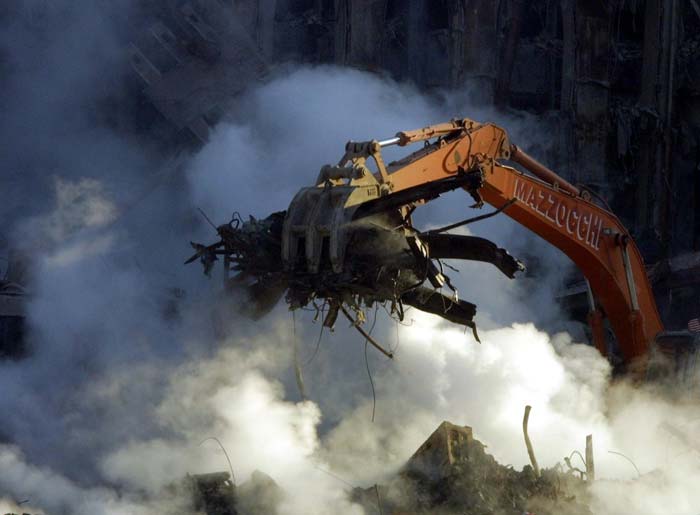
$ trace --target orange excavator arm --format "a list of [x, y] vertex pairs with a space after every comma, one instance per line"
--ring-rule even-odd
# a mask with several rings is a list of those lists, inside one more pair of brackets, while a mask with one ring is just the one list
[[[274, 213], [262, 220], [235, 218], [216, 229], [221, 241], [206, 246], [192, 243], [197, 252], [187, 262], [199, 259], [208, 273], [219, 256], [223, 257], [227, 288], [242, 288], [250, 300], [251, 316], [258, 317], [268, 312], [283, 295], [292, 310], [322, 301], [330, 306], [323, 325], [332, 327], [339, 313], [347, 308], [357, 313], [354, 323], [358, 327], [363, 317], [362, 307], [389, 301], [391, 313], [403, 318], [403, 303], [475, 329], [476, 306], [460, 298], [439, 264], [441, 259], [463, 259], [490, 262], [511, 278], [523, 265], [491, 241], [471, 236], [439, 234], [460, 224], [421, 233], [412, 226], [410, 216], [415, 207], [453, 189], [464, 188], [480, 206], [487, 202], [564, 252], [579, 266], [587, 280], [590, 322], [595, 346], [604, 354], [608, 354], [603, 321], [607, 317], [626, 365], [639, 360], [643, 370], [651, 343], [688, 348], [684, 334], [661, 333], [663, 329], [640, 252], [618, 217], [591, 200], [590, 193], [575, 187], [510, 143], [507, 133], [496, 125], [463, 119], [400, 133], [386, 141], [349, 142], [338, 164], [323, 166], [313, 186], [300, 189], [286, 211]], [[395, 162], [384, 164], [382, 148], [393, 145], [404, 146], [422, 141], [421, 149]], [[447, 286], [455, 293], [451, 298], [438, 291]], [[376, 174], [366, 164], [370, 158], [376, 163]], [[508, 161], [522, 166], [524, 172], [507, 165]]]
[[[615, 215], [591, 201], [589, 194], [572, 185], [513, 145], [503, 129], [493, 124], [481, 124], [468, 119], [463, 119], [397, 134], [393, 139], [375, 143], [373, 153], [378, 154], [380, 147], [396, 144], [401, 146], [420, 141], [426, 142], [422, 149], [386, 167], [377, 177], [383, 188], [393, 194], [452, 177], [478, 175], [478, 181], [471, 181], [465, 187], [479, 202], [483, 201], [497, 208], [562, 251], [581, 269], [589, 285], [589, 322], [592, 328], [594, 343], [601, 353], [606, 354], [603, 320], [606, 316], [617, 338], [619, 348], [626, 363], [646, 356], [650, 345], [663, 328], [641, 254], [627, 230]], [[517, 163], [533, 175], [527, 174], [505, 164], [506, 160]]]

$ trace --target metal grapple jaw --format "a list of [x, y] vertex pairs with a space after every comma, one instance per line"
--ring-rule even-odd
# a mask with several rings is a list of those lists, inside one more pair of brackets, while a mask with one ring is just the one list
[[392, 313], [402, 320], [405, 304], [474, 329], [475, 304], [459, 299], [456, 289], [445, 272], [440, 259], [461, 259], [491, 262], [510, 278], [525, 268], [520, 262], [486, 239], [461, 235], [422, 233], [412, 226], [410, 215], [413, 202], [462, 186], [464, 179], [446, 181], [429, 191], [424, 188], [417, 192], [402, 193], [401, 203], [397, 206], [392, 194], [382, 195], [380, 190], [371, 186], [320, 186], [301, 190], [295, 197], [286, 215], [282, 236], [282, 256], [285, 270], [290, 278], [290, 290], [287, 297], [292, 307], [301, 307], [315, 299], [329, 300], [331, 308], [326, 325], [332, 325], [340, 305], [347, 304], [357, 312], [376, 302], [389, 304]]
[[[509, 277], [524, 269], [521, 263], [490, 241], [478, 237], [418, 231], [412, 224], [411, 215], [415, 207], [448, 191], [460, 188], [476, 191], [483, 181], [480, 173], [462, 173], [417, 187], [392, 193], [377, 141], [347, 144], [345, 154], [336, 167], [327, 165], [322, 168], [315, 186], [301, 189], [292, 200], [287, 211], [276, 213], [263, 220], [235, 221], [217, 228], [221, 241], [209, 246], [193, 244], [197, 252], [188, 262], [199, 258], [207, 273], [220, 255], [223, 259], [227, 286], [245, 290], [249, 297], [249, 311], [257, 317], [271, 309], [283, 294], [291, 309], [326, 304], [329, 308], [323, 324], [333, 326], [339, 312], [347, 313], [346, 306], [361, 320], [363, 309], [378, 303], [389, 305], [388, 311], [403, 320], [405, 304], [441, 316], [451, 321], [474, 328], [475, 305], [460, 299], [441, 263], [441, 259], [465, 259], [492, 263]], [[379, 171], [373, 174], [366, 166], [368, 156], [375, 159]]]

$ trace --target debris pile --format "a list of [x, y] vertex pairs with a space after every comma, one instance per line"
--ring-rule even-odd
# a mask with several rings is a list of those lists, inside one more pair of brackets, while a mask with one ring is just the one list
[[[592, 515], [588, 490], [589, 481], [593, 479], [592, 462], [592, 448], [587, 446], [587, 457], [591, 464], [585, 472], [574, 468], [566, 457], [567, 471], [560, 464], [547, 470], [527, 465], [521, 471], [499, 464], [494, 457], [486, 452], [486, 446], [474, 437], [471, 427], [457, 425], [444, 421], [409, 459], [396, 476], [385, 483], [367, 488], [354, 488], [350, 494], [353, 502], [363, 507], [366, 513], [405, 515], [433, 514], [438, 515], [521, 515], [527, 513], [538, 514]], [[202, 515], [269, 515], [277, 512], [287, 493], [270, 477], [255, 470], [249, 480], [236, 486], [228, 472], [188, 475], [182, 482], [172, 485], [170, 494], [176, 496], [184, 495], [192, 512]]]
[[188, 475], [185, 482], [191, 494], [193, 507], [198, 512], [202, 512], [208, 515], [238, 515], [236, 508], [236, 488], [232, 481], [228, 472], [213, 473], [194, 475]]
[[181, 485], [175, 485], [173, 494], [184, 493], [190, 499], [190, 503], [193, 513], [208, 515], [267, 515], [276, 513], [278, 506], [284, 498], [284, 492], [275, 482], [272, 478], [259, 471], [254, 471], [249, 480], [238, 486], [234, 484], [228, 472], [219, 472], [204, 474], [188, 475]]
[[485, 445], [474, 438], [470, 427], [443, 422], [409, 460], [397, 476], [384, 485], [377, 485], [368, 489], [356, 489], [353, 493], [355, 501], [364, 506], [368, 513], [379, 511], [383, 513], [420, 514], [518, 514], [522, 513], [584, 515], [592, 513], [587, 505], [586, 482], [572, 472], [564, 472], [560, 466], [550, 469], [543, 469], [538, 478], [532, 466], [525, 466], [521, 472], [509, 466], [500, 465], [485, 449]]

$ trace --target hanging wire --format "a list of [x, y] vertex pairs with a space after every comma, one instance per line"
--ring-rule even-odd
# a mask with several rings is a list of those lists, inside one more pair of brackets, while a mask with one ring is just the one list
[[461, 273], [460, 270], [447, 262], [443, 262], [442, 264], [457, 273]]
[[383, 513], [380, 496], [378, 483], [377, 485], [375, 482], [374, 488], [376, 495], [377, 502], [379, 513], [381, 515], [383, 515]]
[[209, 440], [215, 441], [219, 445], [225, 456], [228, 463], [231, 474], [231, 478], [234, 485], [236, 484], [236, 480], [231, 461], [227, 452], [220, 440], [216, 437], [208, 437], [201, 441], [198, 446], [201, 446], [205, 442]]
[[[400, 319], [389, 311], [383, 303], [382, 306], [384, 310], [391, 319], [393, 319], [399, 324], [406, 327], [410, 327], [414, 324], [414, 319], [411, 319], [411, 322], [409, 323], [402, 322]], [[409, 307], [404, 311], [408, 312], [411, 308]]]
[[399, 328], [399, 323], [398, 319], [395, 319], [396, 337], [396, 344], [393, 350], [392, 351], [393, 354], [396, 354], [400, 345]]
[[316, 356], [320, 348], [321, 342], [325, 327], [322, 322], [321, 326], [320, 324], [320, 329], [318, 337], [316, 344], [316, 346], [311, 356], [302, 366], [305, 367], [309, 366], [312, 363]]
[[217, 231], [217, 227], [216, 226], [207, 215], [201, 208], [197, 207], [197, 209], [204, 218], [215, 231]]
[[470, 218], [436, 229], [430, 230], [424, 233], [430, 235], [446, 232], [452, 229], [456, 228], [489, 218], [498, 215], [517, 201], [517, 199], [513, 198], [497, 209], [489, 213]]
[[638, 475], [638, 477], [641, 477], [641, 473], [637, 466], [636, 465], [630, 458], [623, 454], [619, 452], [607, 450], [608, 453], [620, 456], [626, 459], [635, 469]]
[[585, 467], [587, 468], [588, 466], [586, 462], [586, 461], [578, 450], [573, 450], [569, 457], [569, 461], [574, 455], [578, 455], [584, 466]]
[[325, 326], [323, 322], [325, 321], [325, 309], [328, 301], [324, 301], [324, 304], [319, 307], [314, 301], [313, 306], [314, 306], [313, 311], [315, 311], [315, 316], [312, 322], [316, 324], [316, 321], [320, 319], [321, 321], [320, 329], [318, 337], [315, 348], [311, 356], [302, 366], [306, 367], [312, 363], [316, 356], [319, 351]]
[[322, 468], [318, 466], [312, 462], [310, 462], [312, 466], [321, 472], [322, 472], [349, 486], [354, 489], [358, 487], [334, 473]]
[[[375, 420], [376, 406], [376, 396], [375, 387], [369, 365], [367, 352], [369, 343], [369, 338], [365, 339], [364, 354], [365, 364], [371, 387], [373, 400], [372, 414], [371, 421], [374, 422]], [[379, 305], [375, 303], [375, 309], [374, 314], [373, 321], [368, 333], [371, 336], [377, 320], [377, 314]]]
[[295, 377], [298, 389], [302, 399], [307, 399], [301, 366], [300, 365], [298, 357], [298, 344], [296, 330], [296, 326], [295, 311], [293, 310], [291, 311], [292, 315], [293, 331], [293, 349], [294, 361]]

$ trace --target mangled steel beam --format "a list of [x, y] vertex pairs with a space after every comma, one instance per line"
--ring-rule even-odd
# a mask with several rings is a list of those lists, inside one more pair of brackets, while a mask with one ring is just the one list
[[517, 272], [523, 271], [523, 264], [506, 251], [487, 239], [473, 236], [448, 234], [440, 234], [428, 233], [422, 236], [429, 246], [433, 257], [439, 259], [447, 259], [470, 260], [491, 263], [508, 277], [513, 279]]
[[485, 447], [479, 442], [474, 440], [472, 428], [468, 426], [461, 426], [453, 424], [447, 421], [443, 421], [421, 446], [414, 453], [405, 465], [404, 470], [409, 472], [422, 474], [429, 477], [442, 478], [446, 474], [446, 470], [463, 460], [468, 461], [471, 446], [477, 446], [481, 451]]

